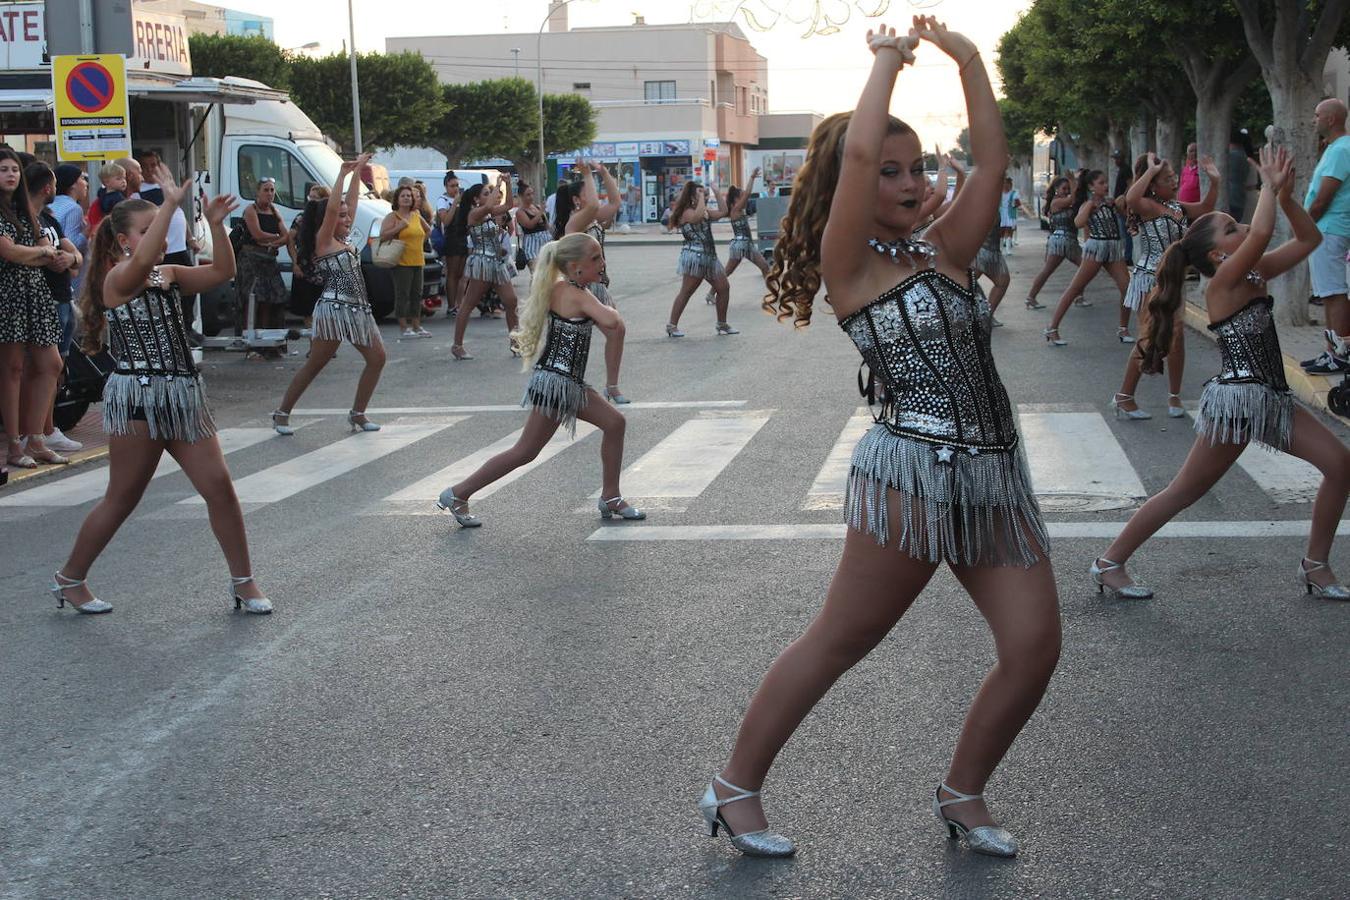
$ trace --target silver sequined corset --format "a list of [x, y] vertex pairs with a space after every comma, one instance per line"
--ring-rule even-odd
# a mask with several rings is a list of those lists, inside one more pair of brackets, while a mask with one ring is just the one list
[[1270, 296], [1253, 300], [1237, 312], [1220, 321], [1208, 326], [1217, 339], [1221, 356], [1221, 371], [1217, 378], [1220, 383], [1260, 383], [1281, 391], [1288, 391], [1288, 385], [1285, 378], [1283, 359], [1272, 314], [1273, 300]]
[[1048, 219], [1052, 232], [1056, 234], [1071, 234], [1075, 232], [1076, 228], [1074, 222], [1074, 214], [1071, 208], [1066, 208], [1055, 212], [1050, 213]]
[[369, 306], [364, 279], [361, 272], [359, 259], [353, 250], [347, 249], [314, 258], [312, 267], [317, 276], [321, 278], [323, 284], [321, 299], [328, 300], [349, 305]]
[[698, 222], [684, 224], [679, 227], [684, 240], [683, 250], [691, 250], [701, 253], [715, 253], [715, 246], [710, 222], [706, 219]]
[[176, 284], [165, 287], [151, 286], [127, 303], [104, 311], [108, 327], [108, 346], [118, 374], [157, 376], [196, 376], [198, 371], [191, 355], [181, 310], [180, 292]]
[[1091, 214], [1088, 221], [1089, 238], [1099, 240], [1116, 240], [1120, 239], [1119, 225], [1114, 206], [1107, 204], [1103, 204], [1095, 209]]
[[733, 233], [733, 240], [741, 240], [748, 241], [752, 240], [751, 228], [748, 216], [744, 215], [730, 219]]
[[885, 386], [885, 399], [877, 422], [883, 422], [893, 434], [926, 442], [964, 449], [970, 452], [1011, 450], [1019, 442], [1011, 405], [994, 365], [990, 344], [991, 313], [988, 302], [972, 275], [969, 288], [930, 268], [917, 272], [840, 322], [859, 350], [867, 367]]
[[593, 323], [589, 317], [566, 318], [549, 311], [549, 330], [544, 347], [535, 365], [535, 369], [556, 372], [583, 384], [587, 366]]
[[477, 224], [470, 227], [468, 232], [472, 242], [472, 252], [477, 255], [487, 256], [495, 260], [500, 256], [500, 229], [495, 220], [490, 217]]
[[1139, 224], [1138, 229], [1139, 241], [1135, 250], [1134, 268], [1155, 273], [1164, 253], [1169, 246], [1182, 238], [1189, 223], [1179, 203], [1175, 201], [1167, 201], [1164, 205], [1170, 210], [1171, 214], [1165, 214]]

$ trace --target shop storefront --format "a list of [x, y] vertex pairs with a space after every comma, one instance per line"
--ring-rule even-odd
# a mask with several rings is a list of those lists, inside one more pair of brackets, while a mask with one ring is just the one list
[[600, 161], [613, 173], [624, 199], [618, 219], [620, 223], [658, 223], [666, 207], [687, 180], [694, 178], [717, 183], [718, 158], [716, 148], [711, 149], [712, 155], [706, 162], [703, 158], [703, 148], [699, 142], [685, 139], [625, 142], [597, 142], [574, 153], [552, 154], [550, 158], [556, 162], [558, 178], [566, 179], [576, 159]]

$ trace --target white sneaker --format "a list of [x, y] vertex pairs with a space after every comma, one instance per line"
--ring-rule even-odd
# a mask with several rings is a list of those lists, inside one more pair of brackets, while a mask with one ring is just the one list
[[410, 340], [418, 338], [420, 336], [416, 332], [410, 329], [406, 329], [401, 332], [399, 339], [400, 341], [405, 340]]
[[45, 437], [45, 446], [52, 450], [59, 452], [74, 452], [83, 449], [83, 444], [64, 435], [62, 431], [58, 428], [54, 428], [52, 433]]
[[427, 338], [432, 337], [432, 333], [426, 329], [419, 326], [415, 331], [415, 336], [421, 338]]

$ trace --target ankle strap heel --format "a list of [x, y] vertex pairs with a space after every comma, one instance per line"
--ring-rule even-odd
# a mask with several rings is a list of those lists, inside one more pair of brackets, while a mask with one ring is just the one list
[[[710, 782], [698, 805], [709, 835], [716, 838], [719, 828], [725, 830], [732, 845], [747, 856], [782, 858], [792, 856], [796, 851], [791, 840], [780, 834], [764, 829], [736, 834], [726, 822], [721, 813], [721, 807], [743, 800], [760, 796], [760, 790], [749, 791], [732, 784], [719, 775]], [[731, 797], [719, 798], [716, 793], [717, 783], [736, 793]]]
[[599, 500], [597, 504], [602, 520], [609, 520], [615, 515], [625, 520], [646, 520], [646, 513], [634, 507], [627, 505], [623, 498], [621, 496], [612, 498]]
[[[1018, 849], [1017, 841], [1011, 833], [999, 826], [979, 826], [972, 829], [960, 822], [945, 816], [943, 809], [950, 806], [984, 799], [982, 794], [965, 794], [954, 789], [942, 781], [934, 793], [933, 802], [934, 815], [948, 831], [949, 840], [958, 840], [964, 837], [970, 850], [986, 855], [1008, 858], [1016, 856]], [[951, 799], [940, 799], [943, 791], [953, 795]]]
[[246, 613], [258, 615], [265, 615], [273, 613], [273, 607], [271, 601], [267, 597], [251, 598], [244, 598], [239, 595], [237, 588], [243, 585], [251, 583], [255, 580], [253, 576], [230, 577], [230, 594], [233, 600], [236, 612], [242, 609]]

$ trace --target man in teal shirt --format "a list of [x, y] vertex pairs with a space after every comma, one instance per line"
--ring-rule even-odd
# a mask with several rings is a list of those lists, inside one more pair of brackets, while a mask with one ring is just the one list
[[1314, 126], [1327, 146], [1313, 173], [1305, 200], [1305, 206], [1323, 234], [1323, 241], [1309, 258], [1313, 297], [1322, 299], [1326, 316], [1327, 353], [1303, 363], [1304, 369], [1311, 374], [1327, 375], [1350, 372], [1350, 304], [1347, 300], [1346, 258], [1350, 248], [1350, 182], [1350, 137], [1346, 131], [1347, 107], [1340, 99], [1327, 99], [1316, 105]]

